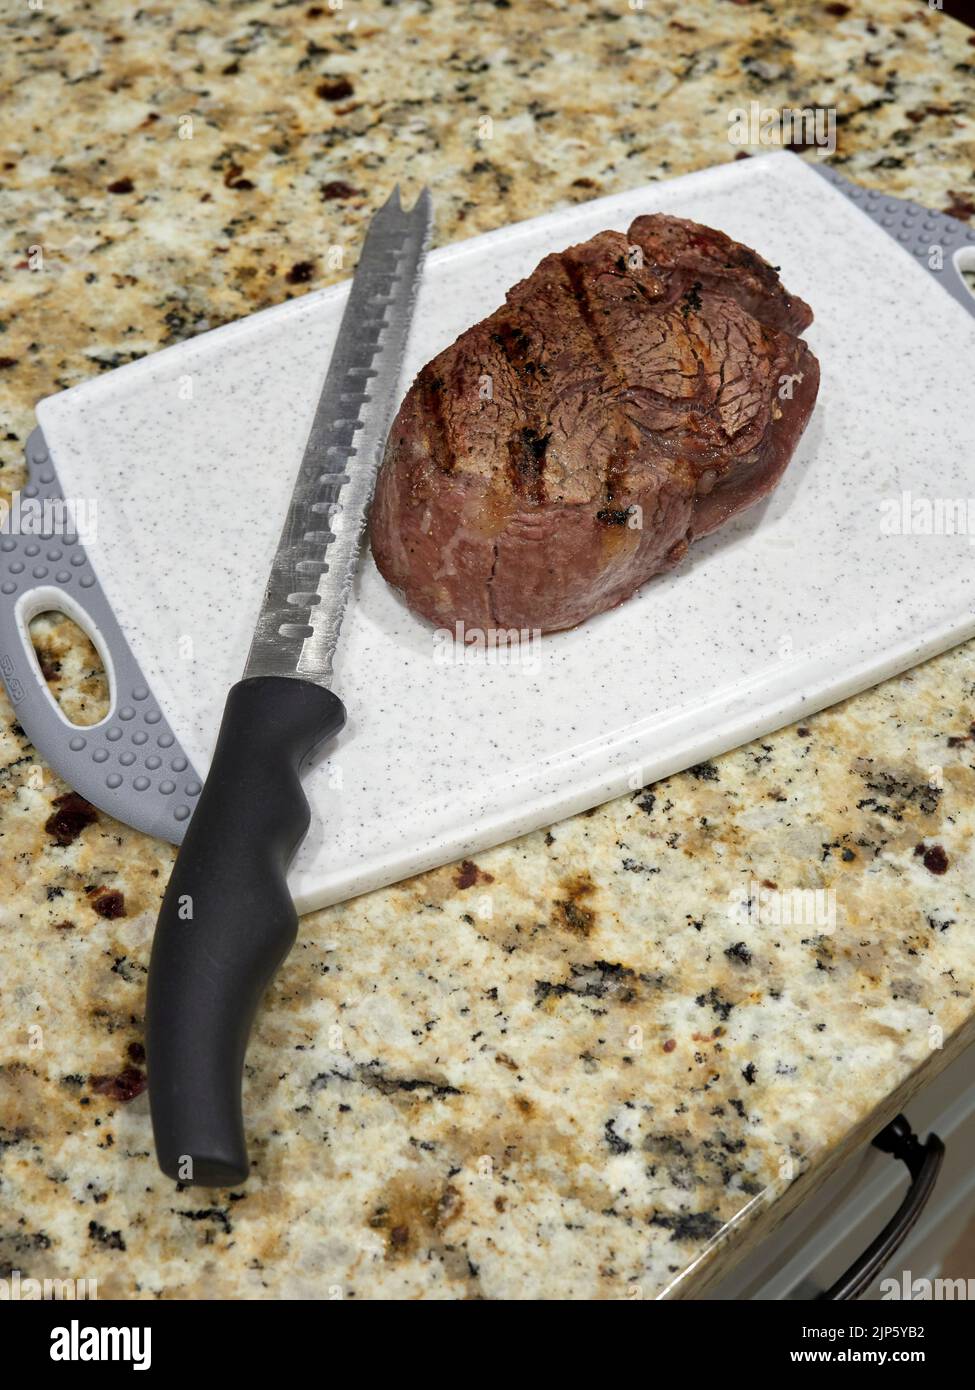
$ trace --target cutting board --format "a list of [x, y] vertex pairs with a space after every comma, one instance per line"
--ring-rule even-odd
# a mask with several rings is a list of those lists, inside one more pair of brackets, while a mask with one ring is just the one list
[[[480, 651], [452, 661], [432, 628], [411, 614], [365, 554], [336, 657], [334, 683], [349, 711], [348, 727], [306, 781], [314, 819], [289, 877], [300, 911], [325, 905], [489, 846], [687, 767], [886, 678], [975, 633], [975, 549], [966, 535], [902, 533], [912, 503], [975, 496], [975, 326], [957, 265], [975, 254], [972, 232], [947, 218], [846, 188], [792, 155], [775, 152], [569, 208], [435, 251], [427, 262], [401, 388], [428, 359], [496, 305], [544, 254], [660, 210], [714, 225], [761, 252], [816, 313], [807, 337], [823, 368], [819, 404], [784, 480], [771, 498], [693, 549], [677, 570], [652, 582], [620, 609], [527, 647], [506, 663]], [[0, 601], [0, 666], [25, 728], [56, 771], [96, 804], [141, 828], [179, 842], [207, 768], [228, 687], [239, 678], [269, 565], [347, 293], [346, 284], [315, 292], [173, 347], [41, 402], [29, 453], [33, 495], [97, 501], [97, 537], [6, 538]], [[26, 651], [26, 623], [45, 606], [61, 606], [93, 633], [113, 681], [113, 710], [94, 730], [68, 727]], [[929, 243], [948, 247], [942, 272], [930, 273]]]

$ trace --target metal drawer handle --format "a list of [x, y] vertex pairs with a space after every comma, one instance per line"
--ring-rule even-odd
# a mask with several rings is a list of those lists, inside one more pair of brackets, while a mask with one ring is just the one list
[[859, 1298], [896, 1251], [918, 1220], [933, 1190], [945, 1153], [944, 1143], [932, 1133], [922, 1145], [904, 1115], [899, 1115], [871, 1141], [875, 1147], [905, 1163], [911, 1175], [911, 1184], [902, 1202], [887, 1224], [869, 1246], [830, 1288], [817, 1297], [824, 1301], [853, 1300]]

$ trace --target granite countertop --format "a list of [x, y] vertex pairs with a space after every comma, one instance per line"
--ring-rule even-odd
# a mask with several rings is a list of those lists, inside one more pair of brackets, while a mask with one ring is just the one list
[[[149, 939], [174, 852], [117, 824], [73, 794], [41, 763], [0, 697], [0, 1274], [96, 1279], [102, 1297], [692, 1297], [755, 1242], [969, 1041], [975, 1028], [975, 644], [968, 644], [853, 700], [700, 767], [468, 861], [308, 917], [258, 1023], [245, 1081], [255, 1174], [241, 1191], [182, 1190], [160, 1177], [151, 1152], [141, 1023]], [[4, 302], [0, 332], [2, 489], [20, 486], [34, 400], [182, 338], [341, 277], [322, 248], [354, 242], [389, 184], [434, 188], [440, 242], [731, 158], [726, 115], [734, 106], [835, 105], [838, 165], [850, 178], [970, 219], [975, 213], [975, 39], [925, 4], [683, 4], [678, 8], [604, 3], [256, 3], [113, 4], [66, 3], [7, 15], [0, 73], [9, 96], [0, 112]], [[95, 653], [60, 621], [40, 619], [35, 633], [46, 674], [80, 723], [98, 719], [106, 693]], [[732, 920], [728, 897], [742, 886], [834, 892], [836, 930]]]

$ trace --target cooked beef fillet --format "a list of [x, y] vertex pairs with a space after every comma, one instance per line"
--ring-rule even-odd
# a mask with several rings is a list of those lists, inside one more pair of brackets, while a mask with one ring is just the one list
[[816, 401], [819, 364], [798, 335], [813, 319], [808, 306], [785, 291], [771, 265], [719, 231], [665, 215], [638, 217], [626, 235], [609, 231], [543, 260], [531, 275], [508, 291], [506, 305], [467, 331], [419, 372], [393, 423], [372, 507], [371, 541], [378, 568], [417, 612], [437, 625], [552, 630], [568, 628], [623, 601], [652, 576], [677, 564], [690, 544], [770, 492], [785, 470]]

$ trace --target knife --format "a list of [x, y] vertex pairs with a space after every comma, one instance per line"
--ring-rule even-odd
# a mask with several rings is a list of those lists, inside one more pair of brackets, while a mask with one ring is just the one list
[[333, 654], [357, 566], [368, 506], [393, 412], [418, 283], [431, 228], [433, 200], [425, 188], [409, 212], [402, 210], [398, 185], [369, 226], [295, 485], [242, 678], [229, 693], [208, 777], [179, 852], [160, 911], [149, 966], [146, 1013], [146, 1038], [151, 1117], [161, 1171], [184, 1184], [236, 1186], [249, 1175], [240, 1090], [247, 1042], [262, 995], [296, 939], [298, 919], [286, 883], [287, 867], [308, 829], [310, 814], [299, 777], [315, 753], [345, 725], [345, 706], [330, 689]]

